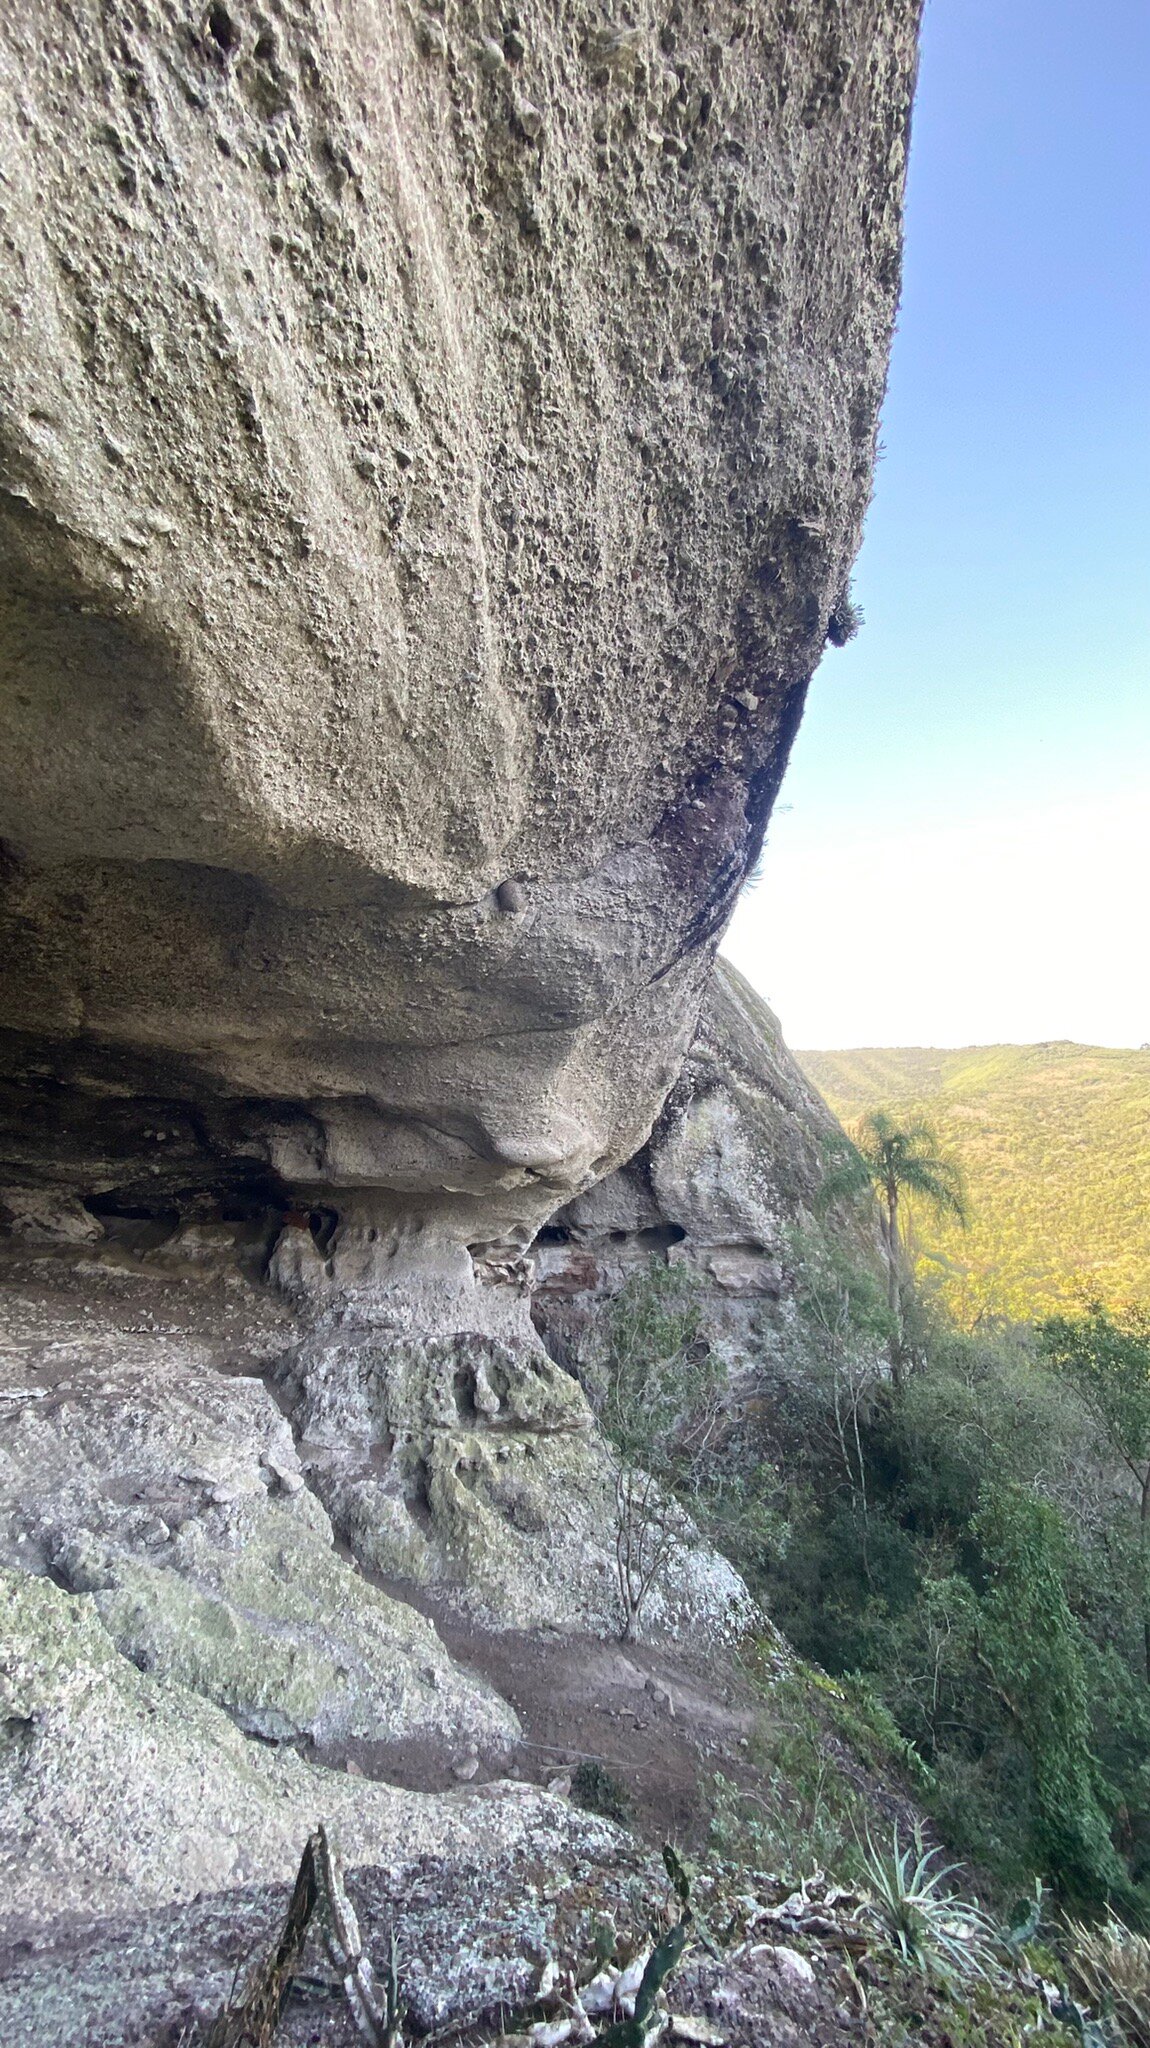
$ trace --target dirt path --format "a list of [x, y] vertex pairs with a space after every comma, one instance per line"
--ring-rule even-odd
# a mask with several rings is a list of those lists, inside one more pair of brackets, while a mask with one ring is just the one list
[[[404, 1582], [372, 1577], [382, 1590], [421, 1609], [435, 1624], [454, 1661], [482, 1676], [514, 1706], [523, 1728], [523, 1740], [510, 1754], [477, 1759], [472, 1782], [510, 1776], [545, 1784], [560, 1779], [562, 1789], [580, 1763], [599, 1764], [622, 1788], [635, 1826], [651, 1841], [673, 1840], [692, 1848], [705, 1839], [709, 1806], [707, 1782], [716, 1769], [741, 1781], [755, 1776], [745, 1754], [756, 1720], [756, 1700], [733, 1655], [718, 1650], [703, 1656], [668, 1645], [627, 1644], [548, 1631], [491, 1631], [477, 1627], [442, 1597]], [[319, 1759], [423, 1790], [448, 1790], [470, 1762], [446, 1763], [441, 1750], [354, 1742]]]

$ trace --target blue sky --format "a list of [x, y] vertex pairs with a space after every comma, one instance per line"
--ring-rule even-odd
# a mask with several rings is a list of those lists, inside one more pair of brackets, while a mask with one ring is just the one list
[[961, 1044], [1065, 1038], [1114, 1045], [1150, 1041], [1150, 100], [1150, 4], [1145, 0], [928, 0], [909, 175], [904, 282], [874, 495], [854, 586], [867, 618], [859, 639], [821, 665], [771, 832], [762, 880], [741, 904], [724, 949], [776, 1007], [792, 1045]]

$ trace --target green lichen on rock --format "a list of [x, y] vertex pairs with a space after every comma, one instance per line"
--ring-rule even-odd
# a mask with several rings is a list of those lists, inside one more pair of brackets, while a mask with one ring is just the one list
[[452, 1745], [465, 1735], [488, 1745], [504, 1746], [519, 1732], [515, 1714], [493, 1691], [453, 1666], [432, 1624], [407, 1605], [380, 1592], [353, 1570], [322, 1534], [268, 1504], [234, 1518], [225, 1544], [213, 1541], [202, 1525], [189, 1524], [163, 1562], [121, 1556], [108, 1564], [111, 1585], [95, 1594], [100, 1614], [119, 1648], [133, 1660], [178, 1680], [228, 1708], [245, 1728], [270, 1736], [354, 1737], [387, 1742], [418, 1736]]
[[91, 1596], [68, 1595], [48, 1580], [0, 1568], [0, 1841], [0, 1934], [57, 1922], [63, 1916], [129, 1913], [245, 1883], [292, 1876], [303, 1840], [321, 1817], [335, 1827], [347, 1862], [385, 1864], [426, 1854], [481, 1860], [514, 1844], [557, 1855], [577, 1843], [600, 1853], [610, 1845], [601, 1824], [581, 1823], [558, 1800], [511, 1783], [443, 1796], [411, 1793], [312, 1767], [293, 1753], [249, 1741], [220, 1707], [165, 1677], [140, 1671], [116, 1650]]
[[451, 1755], [464, 1738], [498, 1752], [518, 1733], [514, 1712], [479, 1678], [456, 1668], [429, 1620], [371, 1585], [336, 1546], [328, 1515], [304, 1483], [288, 1426], [262, 1383], [213, 1371], [176, 1340], [166, 1350], [126, 1337], [121, 1309], [99, 1333], [114, 1362], [70, 1371], [48, 1401], [40, 1400], [21, 1347], [0, 1358], [8, 1418], [0, 1453], [0, 1538], [10, 1562], [53, 1575], [75, 1593], [91, 1594], [118, 1648], [141, 1667], [168, 1675], [226, 1708], [244, 1728], [270, 1737], [309, 1736], [321, 1742], [427, 1740]]

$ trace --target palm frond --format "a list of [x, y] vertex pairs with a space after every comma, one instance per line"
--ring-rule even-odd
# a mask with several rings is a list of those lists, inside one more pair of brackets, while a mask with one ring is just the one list
[[817, 1208], [822, 1209], [840, 1202], [851, 1202], [873, 1191], [873, 1176], [870, 1163], [857, 1146], [844, 1136], [826, 1145], [824, 1152], [825, 1166], [816, 1199]]
[[887, 1111], [875, 1110], [863, 1119], [854, 1133], [854, 1147], [877, 1187], [917, 1196], [939, 1212], [952, 1215], [965, 1225], [968, 1213], [964, 1178], [959, 1164], [941, 1152], [936, 1132], [923, 1118], [900, 1125]]

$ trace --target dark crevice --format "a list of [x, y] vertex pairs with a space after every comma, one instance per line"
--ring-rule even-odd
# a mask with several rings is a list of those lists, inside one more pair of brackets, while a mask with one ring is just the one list
[[240, 28], [223, 5], [214, 5], [209, 10], [207, 24], [208, 33], [225, 56], [233, 56], [238, 49], [242, 40]]

